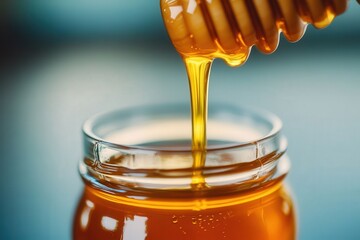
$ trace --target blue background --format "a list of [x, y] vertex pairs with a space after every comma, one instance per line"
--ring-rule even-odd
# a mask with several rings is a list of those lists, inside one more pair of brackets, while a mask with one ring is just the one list
[[[151, 103], [170, 102], [189, 102], [186, 74], [180, 58], [170, 44], [162, 23], [158, 2], [145, 0], [139, 1], [115, 1], [65, 0], [59, 1], [37, 0], [17, 1], [3, 1], [1, 30], [0, 105], [1, 166], [0, 183], [0, 239], [70, 239], [73, 214], [83, 186], [77, 171], [77, 163], [82, 157], [81, 124], [90, 116], [99, 112]], [[284, 124], [284, 133], [288, 138], [292, 169], [287, 179], [296, 197], [299, 221], [299, 239], [360, 239], [360, 123], [360, 6], [352, 0], [349, 10], [326, 29], [318, 31], [310, 27], [302, 40], [294, 45], [282, 39], [278, 51], [268, 57], [254, 50], [248, 62], [241, 68], [231, 68], [220, 61], [215, 61], [212, 71], [210, 89], [210, 103], [221, 102], [266, 109], [279, 115]]]

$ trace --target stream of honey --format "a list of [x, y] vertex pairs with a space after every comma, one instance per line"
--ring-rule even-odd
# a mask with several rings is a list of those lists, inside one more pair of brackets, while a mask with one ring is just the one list
[[327, 27], [337, 15], [345, 11], [347, 0], [210, 0], [161, 0], [161, 6], [164, 22], [172, 43], [184, 60], [188, 76], [191, 96], [192, 130], [192, 147], [194, 154], [194, 174], [192, 182], [194, 189], [201, 189], [207, 186], [200, 170], [205, 163], [207, 137], [206, 133], [208, 90], [210, 71], [212, 63], [215, 58], [221, 58], [231, 66], [238, 66], [245, 63], [250, 53], [251, 47], [255, 45], [262, 53], [271, 53], [275, 51], [279, 42], [279, 34], [282, 32], [288, 41], [293, 42], [298, 41], [304, 34], [307, 24], [312, 24], [317, 28]]

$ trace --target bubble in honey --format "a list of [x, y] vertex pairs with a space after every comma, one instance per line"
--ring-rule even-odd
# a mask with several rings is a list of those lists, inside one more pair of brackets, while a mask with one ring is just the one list
[[175, 224], [178, 223], [178, 218], [175, 214], [172, 218], [172, 222]]

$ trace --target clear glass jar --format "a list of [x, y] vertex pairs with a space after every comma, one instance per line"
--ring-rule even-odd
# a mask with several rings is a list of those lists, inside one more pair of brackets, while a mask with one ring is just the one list
[[[220, 105], [209, 110], [208, 127], [208, 144], [204, 166], [197, 169], [193, 168], [194, 154], [191, 150], [191, 127], [189, 106], [176, 105], [139, 108], [118, 111], [96, 116], [86, 122], [83, 129], [84, 135], [85, 157], [80, 163], [80, 173], [85, 183], [85, 188], [74, 218], [73, 238], [77, 240], [83, 239], [162, 240], [178, 240], [261, 239], [287, 240], [295, 239], [296, 232], [295, 215], [292, 200], [282, 183], [289, 169], [289, 161], [286, 153], [287, 141], [281, 133], [281, 121], [273, 114]], [[194, 188], [192, 181], [195, 173], [203, 177], [205, 184], [202, 188]]]

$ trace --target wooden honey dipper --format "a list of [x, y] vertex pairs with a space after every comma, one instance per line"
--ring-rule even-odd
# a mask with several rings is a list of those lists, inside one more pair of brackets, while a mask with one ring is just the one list
[[293, 42], [298, 41], [304, 34], [307, 24], [311, 24], [318, 28], [323, 28], [330, 24], [335, 17], [345, 11], [347, 6], [347, 0], [161, 0], [161, 7], [164, 21], [171, 40], [177, 50], [184, 58], [197, 56], [206, 57], [210, 59], [218, 58], [223, 58], [228, 64], [233, 66], [241, 64], [245, 62], [250, 52], [251, 47], [254, 45], [261, 51], [265, 53], [271, 53], [275, 51], [279, 42], [279, 33], [282, 32], [288, 41]]

